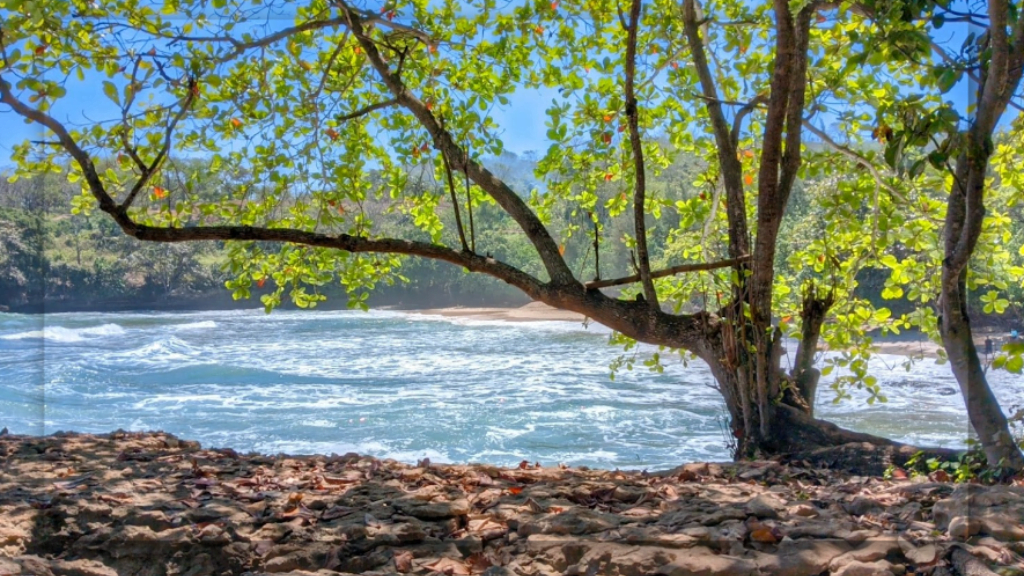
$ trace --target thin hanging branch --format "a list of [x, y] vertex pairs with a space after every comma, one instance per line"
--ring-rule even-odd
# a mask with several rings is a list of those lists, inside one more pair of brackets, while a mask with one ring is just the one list
[[[743, 256], [739, 258], [734, 258], [713, 262], [706, 263], [684, 264], [664, 269], [650, 272], [651, 278], [660, 278], [688, 272], [714, 270], [733, 266], [750, 260], [751, 256]], [[635, 274], [628, 276], [619, 278], [604, 280], [596, 280], [588, 282], [584, 285], [588, 289], [595, 289], [627, 284], [634, 283], [641, 280], [639, 274]]]
[[333, 4], [345, 13], [346, 24], [364, 51], [367, 60], [380, 79], [400, 105], [409, 111], [431, 136], [435, 149], [448, 151], [453, 170], [462, 172], [494, 200], [518, 225], [533, 245], [553, 284], [565, 286], [579, 285], [558, 249], [558, 245], [540, 220], [523, 199], [484, 166], [472, 160], [463, 148], [457, 144], [451, 132], [441, 126], [437, 118], [422, 100], [412, 93], [389, 65], [364, 26], [365, 14], [361, 11], [350, 8], [344, 0], [333, 0]]
[[[466, 190], [467, 212], [468, 212], [470, 232], [470, 250], [475, 253], [476, 252], [475, 241], [475, 229], [471, 191], [471, 182], [467, 171], [465, 184]], [[467, 159], [469, 156], [469, 147], [467, 144], [466, 151]]]
[[638, 103], [635, 92], [635, 79], [637, 40], [637, 30], [641, 14], [642, 0], [633, 0], [627, 27], [627, 41], [625, 67], [625, 85], [626, 115], [630, 136], [635, 174], [634, 203], [634, 224], [636, 239], [637, 266], [645, 298], [652, 307], [658, 308], [658, 300], [651, 275], [645, 218], [645, 209], [646, 187], [645, 168], [639, 124]]
[[456, 194], [455, 186], [450, 163], [446, 153], [443, 149], [441, 155], [445, 172], [451, 200], [453, 207], [456, 224], [460, 241], [463, 251], [470, 251], [462, 222], [459, 205]]

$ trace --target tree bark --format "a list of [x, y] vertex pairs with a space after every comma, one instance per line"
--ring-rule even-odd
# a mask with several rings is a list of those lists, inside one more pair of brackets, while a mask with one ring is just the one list
[[989, 4], [988, 52], [990, 56], [986, 67], [982, 66], [980, 80], [971, 86], [975, 109], [971, 125], [964, 135], [965, 145], [958, 157], [948, 198], [944, 235], [944, 257], [942, 270], [939, 329], [952, 371], [959, 384], [971, 424], [978, 435], [990, 466], [999, 466], [1011, 472], [1024, 470], [1024, 457], [1009, 431], [1007, 420], [989, 386], [974, 343], [967, 306], [966, 276], [969, 262], [976, 248], [985, 215], [984, 196], [986, 188], [985, 179], [993, 150], [992, 135], [1010, 100], [1020, 84], [1024, 62], [1024, 19], [1019, 19], [1008, 36], [1009, 7], [1003, 0], [991, 0]]

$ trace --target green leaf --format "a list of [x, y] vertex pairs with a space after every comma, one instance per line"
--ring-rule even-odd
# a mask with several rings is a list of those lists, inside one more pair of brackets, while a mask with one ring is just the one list
[[1012, 373], [1020, 374], [1024, 368], [1024, 356], [1012, 356], [1006, 361], [1005, 368], [1008, 371]]
[[939, 67], [939, 72], [936, 80], [938, 88], [942, 94], [949, 92], [957, 83], [960, 79], [962, 72], [959, 71], [951, 67]]
[[104, 93], [108, 98], [114, 102], [119, 105], [121, 105], [120, 96], [116, 87], [112, 82], [108, 80], [104, 80], [102, 83]]

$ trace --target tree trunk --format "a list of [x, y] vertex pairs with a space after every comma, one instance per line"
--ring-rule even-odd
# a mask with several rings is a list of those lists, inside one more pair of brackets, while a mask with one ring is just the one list
[[993, 150], [992, 136], [1007, 106], [1021, 82], [1024, 65], [1024, 21], [1019, 19], [1010, 26], [1010, 13], [1006, 4], [991, 2], [989, 6], [990, 27], [978, 37], [980, 57], [979, 76], [973, 77], [969, 92], [974, 108], [969, 127], [963, 134], [964, 146], [957, 159], [948, 200], [944, 234], [944, 253], [941, 290], [939, 328], [952, 370], [960, 386], [971, 424], [978, 435], [990, 465], [1012, 472], [1024, 470], [1024, 456], [1014, 442], [1005, 417], [988, 384], [975, 347], [967, 310], [966, 273], [980, 237], [986, 210], [984, 204], [987, 171]]
[[[940, 319], [940, 329], [944, 346], [950, 362], [951, 369], [959, 384], [966, 406], [970, 422], [978, 436], [990, 466], [996, 466], [1011, 471], [1024, 470], [1024, 457], [1009, 431], [1008, 422], [989, 386], [974, 343], [966, 306], [966, 271], [962, 271], [957, 277], [948, 279], [954, 287], [944, 291], [942, 301], [942, 315]], [[947, 282], [948, 267], [944, 267], [943, 285]]]
[[[797, 395], [795, 386], [786, 387], [795, 394], [783, 394], [769, 402], [766, 411], [759, 410], [757, 398], [752, 392], [755, 382], [747, 376], [752, 372], [713, 359], [728, 357], [723, 353], [706, 359], [722, 393], [731, 418], [731, 432], [736, 440], [734, 459], [774, 457], [805, 461], [817, 466], [841, 469], [857, 474], [880, 475], [891, 465], [901, 466], [918, 452], [942, 459], [953, 460], [961, 453], [955, 450], [927, 448], [923, 449], [868, 434], [846, 430], [826, 421], [812, 418], [802, 396]], [[787, 379], [775, 364], [772, 370], [778, 380]], [[762, 416], [767, 419], [762, 427]]]

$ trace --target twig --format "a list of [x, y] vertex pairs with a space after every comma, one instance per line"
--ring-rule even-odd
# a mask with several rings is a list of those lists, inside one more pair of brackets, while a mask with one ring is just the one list
[[386, 101], [371, 104], [353, 112], [336, 117], [337, 122], [342, 122], [360, 117], [381, 109], [399, 104], [396, 99], [391, 99]]
[[[714, 262], [704, 263], [683, 264], [660, 270], [650, 272], [651, 278], [660, 278], [688, 272], [703, 271], [713, 270], [732, 266], [751, 260], [751, 255]], [[596, 289], [632, 283], [636, 282], [640, 280], [639, 274], [635, 274], [628, 276], [619, 278], [604, 280], [596, 280], [588, 282], [584, 285], [588, 289]]]

